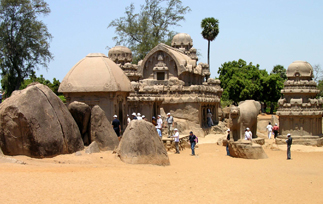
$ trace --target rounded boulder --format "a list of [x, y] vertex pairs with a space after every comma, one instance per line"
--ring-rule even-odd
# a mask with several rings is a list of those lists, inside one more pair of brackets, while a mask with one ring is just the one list
[[152, 123], [142, 120], [132, 120], [129, 124], [124, 133], [118, 148], [118, 154], [121, 160], [126, 163], [135, 164], [144, 164], [165, 165], [169, 165], [170, 163], [168, 155], [166, 150], [163, 144], [158, 135], [155, 127]]

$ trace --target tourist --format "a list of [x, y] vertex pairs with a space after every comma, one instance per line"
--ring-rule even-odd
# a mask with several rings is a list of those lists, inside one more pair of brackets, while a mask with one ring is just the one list
[[142, 115], [142, 120], [147, 121], [148, 121], [145, 116], [146, 115]]
[[121, 130], [121, 126], [120, 122], [117, 118], [117, 115], [114, 115], [113, 118], [114, 118], [112, 122], [112, 126], [114, 130], [118, 137], [119, 141], [121, 140], [121, 135], [120, 137]]
[[191, 146], [192, 154], [190, 155], [194, 156], [195, 154], [195, 150], [194, 149], [196, 144], [196, 140], [197, 138], [193, 133], [191, 130], [190, 134], [189, 139]]
[[155, 126], [157, 126], [157, 124], [155, 116], [153, 116], [152, 119], [152, 124]]
[[207, 123], [208, 127], [214, 126], [214, 124], [212, 118], [212, 114], [210, 110], [211, 109], [207, 109], [207, 113], [208, 111], [207, 116]]
[[270, 121], [266, 128], [267, 130], [269, 140], [270, 138], [271, 140], [272, 131], [273, 127], [272, 126]]
[[167, 113], [167, 118], [166, 119], [168, 131], [168, 137], [170, 137], [172, 133], [172, 129], [174, 126], [174, 120], [170, 113]]
[[276, 139], [278, 135], [279, 129], [278, 125], [277, 124], [276, 122], [273, 128], [274, 138], [275, 139]]
[[175, 128], [174, 131], [175, 132], [173, 136], [170, 137], [174, 138], [175, 146], [176, 150], [175, 154], [180, 154], [179, 149], [179, 133], [177, 128]]
[[160, 114], [159, 116], [158, 114], [157, 124], [156, 129], [157, 127], [157, 131], [160, 137], [162, 137], [162, 129], [163, 121]]
[[227, 138], [226, 152], [227, 150], [227, 156], [230, 156], [229, 148], [229, 144], [228, 146], [230, 139], [230, 129], [227, 129], [227, 134], [228, 132], [227, 136], [226, 140]]
[[137, 117], [135, 112], [133, 113], [132, 114], [132, 120], [137, 120]]
[[291, 158], [291, 150], [292, 140], [291, 135], [289, 132], [287, 135], [288, 139], [286, 140], [287, 146], [287, 160], [290, 160]]
[[247, 126], [245, 133], [245, 140], [249, 140], [252, 141], [252, 133], [248, 127]]
[[129, 114], [127, 114], [127, 122], [128, 126], [131, 121]]
[[142, 120], [141, 114], [139, 113], [137, 113], [137, 120]]

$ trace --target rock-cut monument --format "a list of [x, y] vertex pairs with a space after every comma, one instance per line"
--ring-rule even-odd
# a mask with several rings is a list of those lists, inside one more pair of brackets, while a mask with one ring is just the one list
[[315, 145], [319, 146], [323, 146], [322, 129], [322, 117], [323, 111], [322, 106], [323, 102], [322, 99], [317, 99], [316, 97], [319, 92], [313, 79], [313, 68], [307, 61], [296, 61], [289, 65], [287, 72], [287, 80], [284, 84], [284, 88], [281, 92], [283, 96], [278, 102], [279, 107], [276, 113], [279, 117], [279, 125], [280, 129], [279, 132], [280, 136], [278, 138], [277, 143], [284, 143], [287, 134], [291, 133], [293, 140], [293, 144]]

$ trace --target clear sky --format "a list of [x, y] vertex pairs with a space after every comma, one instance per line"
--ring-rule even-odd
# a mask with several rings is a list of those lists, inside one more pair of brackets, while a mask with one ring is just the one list
[[[211, 44], [211, 51], [210, 60], [212, 77], [218, 76], [217, 72], [219, 67], [225, 62], [240, 59], [260, 65], [260, 69], [266, 69], [269, 73], [275, 65], [280, 64], [287, 68], [293, 61], [300, 60], [308, 61], [313, 66], [317, 64], [323, 65], [323, 0], [317, 0], [220, 0], [182, 0], [183, 4], [190, 7], [192, 11], [184, 16], [187, 20], [180, 22], [181, 27], [173, 27], [173, 31], [188, 33], [193, 38], [193, 45], [203, 55], [199, 57], [199, 62], [207, 62], [207, 41], [202, 38], [200, 24], [202, 19], [206, 17], [213, 17], [219, 20], [219, 35]], [[144, 4], [144, 0], [47, 0], [52, 12], [42, 19], [53, 36], [50, 49], [55, 58], [50, 63], [47, 71], [41, 67], [36, 73], [38, 77], [42, 73], [45, 78], [51, 80], [55, 77], [61, 81], [70, 69], [80, 60], [90, 53], [99, 52], [108, 55], [107, 46], [112, 47], [116, 44], [111, 38], [115, 36], [114, 28], [106, 29], [111, 21], [124, 15], [125, 8], [133, 2], [138, 10], [140, 4]]]

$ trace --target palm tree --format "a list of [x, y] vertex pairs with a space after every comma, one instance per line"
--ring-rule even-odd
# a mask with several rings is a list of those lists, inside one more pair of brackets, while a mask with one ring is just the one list
[[203, 19], [201, 23], [202, 33], [201, 33], [204, 39], [208, 40], [208, 64], [210, 67], [210, 60], [209, 62], [210, 54], [210, 41], [213, 41], [217, 36], [219, 32], [219, 26], [218, 28], [219, 20], [212, 17], [209, 18], [207, 18]]

